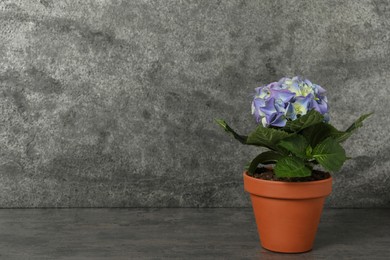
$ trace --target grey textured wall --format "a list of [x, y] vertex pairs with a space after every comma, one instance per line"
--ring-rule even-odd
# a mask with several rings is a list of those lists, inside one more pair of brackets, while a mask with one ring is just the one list
[[373, 111], [377, 112], [354, 137], [345, 143], [348, 154], [353, 157], [340, 172], [334, 174], [334, 191], [326, 205], [334, 207], [390, 207], [390, 146], [389, 142], [390, 118], [390, 71], [390, 4], [386, 1], [116, 1], [57, 1], [47, 0], [13, 1], [1, 0], [0, 7], [0, 207], [137, 206], [249, 206], [248, 196], [243, 192], [241, 172], [244, 164], [259, 151], [241, 145], [221, 131], [213, 122], [213, 118], [223, 118], [244, 134], [255, 126], [249, 111], [253, 88], [284, 76], [303, 75], [326, 88], [330, 102], [332, 122], [340, 128], [346, 127], [362, 113]]

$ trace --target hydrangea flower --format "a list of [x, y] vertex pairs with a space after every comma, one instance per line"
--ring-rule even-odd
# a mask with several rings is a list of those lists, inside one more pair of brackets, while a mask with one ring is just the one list
[[256, 88], [254, 98], [252, 102], [252, 111], [257, 123], [261, 123], [265, 127], [273, 126], [282, 127], [286, 125], [287, 120], [294, 120], [300, 116], [304, 115], [309, 111], [313, 109], [324, 115], [324, 121], [327, 122], [329, 121], [327, 98], [325, 95], [326, 91], [320, 86], [311, 82], [307, 79], [297, 76], [292, 78], [282, 78], [277, 82], [273, 82], [267, 85]]

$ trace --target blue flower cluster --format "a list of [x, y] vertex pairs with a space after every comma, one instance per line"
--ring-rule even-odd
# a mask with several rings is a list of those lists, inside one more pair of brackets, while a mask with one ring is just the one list
[[324, 121], [329, 121], [327, 98], [325, 95], [326, 91], [320, 86], [311, 82], [307, 79], [298, 76], [291, 78], [283, 78], [276, 82], [271, 83], [265, 86], [262, 86], [255, 89], [256, 93], [252, 102], [252, 111], [257, 123], [261, 122], [264, 127], [274, 126], [278, 127], [282, 127], [286, 125], [287, 120], [294, 120], [301, 116], [306, 114], [310, 110], [314, 109], [324, 115]]

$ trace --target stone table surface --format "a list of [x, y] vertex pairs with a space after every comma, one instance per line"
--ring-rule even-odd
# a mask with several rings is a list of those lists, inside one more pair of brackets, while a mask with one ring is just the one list
[[125, 208], [102, 208], [92, 209], [0, 209], [0, 259], [371, 259], [390, 259], [390, 209], [325, 209], [318, 230], [314, 250], [304, 254], [279, 254], [268, 251], [260, 247], [251, 208]]

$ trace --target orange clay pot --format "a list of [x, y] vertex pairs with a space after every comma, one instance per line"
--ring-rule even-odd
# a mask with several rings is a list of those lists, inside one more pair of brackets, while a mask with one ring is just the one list
[[244, 188], [250, 195], [262, 247], [271, 251], [287, 253], [297, 253], [309, 251], [312, 249], [324, 202], [326, 197], [331, 193], [332, 187], [332, 178], [317, 181], [301, 182], [291, 182], [271, 181], [254, 178], [249, 176], [244, 171]]

